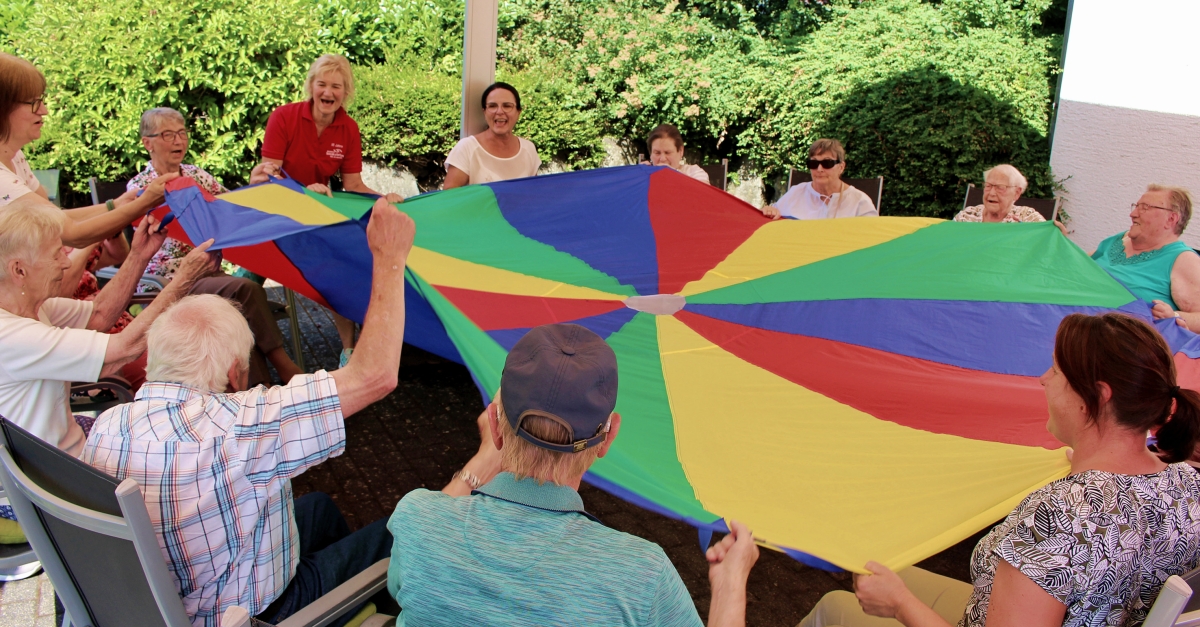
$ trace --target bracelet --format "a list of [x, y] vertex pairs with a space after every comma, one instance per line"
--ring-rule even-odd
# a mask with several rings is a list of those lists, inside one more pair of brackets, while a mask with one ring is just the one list
[[455, 476], [457, 478], [468, 484], [473, 490], [477, 490], [482, 485], [482, 481], [475, 475], [463, 467]]
[[107, 207], [107, 211], [112, 211], [115, 209], [115, 205], [114, 200], [110, 199], [105, 201], [105, 206]]

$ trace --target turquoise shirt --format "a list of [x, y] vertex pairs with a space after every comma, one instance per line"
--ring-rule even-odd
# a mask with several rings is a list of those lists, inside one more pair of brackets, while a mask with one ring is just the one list
[[584, 512], [582, 501], [574, 489], [550, 483], [539, 485], [532, 479], [517, 481], [512, 473], [502, 473], [468, 497], [455, 497], [418, 488], [401, 499], [387, 525], [394, 539], [388, 573], [388, 590], [402, 608], [397, 626], [460, 625], [536, 626], [549, 625], [652, 625], [700, 627], [702, 623], [681, 578], [660, 547], [641, 538], [609, 529]]
[[1102, 241], [1091, 257], [1103, 268], [1124, 285], [1137, 297], [1148, 302], [1155, 300], [1165, 301], [1172, 309], [1179, 309], [1171, 297], [1171, 273], [1176, 257], [1185, 252], [1193, 252], [1190, 246], [1180, 241], [1176, 241], [1154, 250], [1127, 257], [1123, 241], [1124, 233], [1120, 233]]

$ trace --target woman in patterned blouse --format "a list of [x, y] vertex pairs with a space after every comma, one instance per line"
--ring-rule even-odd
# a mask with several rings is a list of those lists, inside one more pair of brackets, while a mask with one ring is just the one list
[[971, 222], [1044, 222], [1045, 218], [1038, 212], [1030, 207], [1015, 205], [1017, 200], [1027, 187], [1027, 180], [1014, 166], [1007, 164], [1000, 164], [984, 172], [984, 189], [983, 204], [964, 208], [954, 217], [954, 221]]
[[[868, 575], [855, 575], [855, 593], [838, 592], [827, 594], [800, 625], [814, 627], [835, 623], [847, 627], [887, 624], [872, 616], [892, 618], [909, 627], [958, 624], [964, 627], [1090, 625], [1121, 626], [1142, 624], [1168, 576], [1185, 574], [1200, 565], [1200, 483], [1194, 470], [1182, 461], [1194, 457], [1200, 424], [1200, 393], [1178, 387], [1171, 351], [1153, 326], [1117, 312], [1094, 316], [1075, 313], [1064, 318], [1057, 332], [1053, 366], [1040, 378], [1049, 405], [1048, 431], [1073, 450], [1069, 475], [1030, 494], [1014, 511], [978, 543], [971, 560], [972, 585], [911, 567], [898, 574], [873, 561], [865, 565]], [[1153, 449], [1146, 446], [1148, 432], [1155, 432]]]
[[[196, 282], [190, 294], [216, 294], [239, 303], [255, 337], [256, 350], [252, 352], [250, 363], [250, 386], [271, 383], [267, 362], [274, 366], [284, 384], [300, 370], [285, 351], [283, 338], [274, 318], [262, 287], [250, 280], [217, 272]], [[225, 193], [227, 189], [210, 174], [197, 166], [183, 163], [188, 147], [188, 133], [183, 115], [171, 108], [162, 107], [148, 110], [142, 116], [140, 128], [143, 143], [151, 158], [145, 169], [128, 182], [127, 187], [131, 191], [145, 188], [155, 178], [168, 173], [173, 173], [193, 179], [199, 187], [214, 195]], [[146, 272], [170, 279], [183, 259], [192, 248], [185, 243], [168, 237], [147, 266]]]

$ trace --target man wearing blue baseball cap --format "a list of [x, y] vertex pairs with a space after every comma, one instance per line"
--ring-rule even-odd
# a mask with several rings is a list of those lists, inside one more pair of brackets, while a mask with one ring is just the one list
[[[576, 324], [551, 324], [532, 329], [513, 347], [506, 360], [499, 391], [480, 419], [481, 449], [441, 492], [414, 490], [401, 500], [387, 525], [394, 538], [387, 588], [403, 609], [397, 625], [702, 625], [698, 613], [680, 577], [660, 547], [648, 541], [607, 528], [585, 511], [577, 491], [584, 473], [596, 459], [605, 455], [620, 431], [621, 417], [614, 412], [617, 394], [617, 362], [611, 347], [593, 332]], [[746, 580], [759, 552], [747, 527], [731, 521], [732, 532], [707, 552], [712, 593], [709, 626], [743, 626], [745, 622]]]

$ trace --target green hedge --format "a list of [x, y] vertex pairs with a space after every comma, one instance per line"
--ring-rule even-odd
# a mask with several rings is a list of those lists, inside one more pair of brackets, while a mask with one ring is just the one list
[[[818, 136], [835, 136], [847, 143], [850, 176], [886, 176], [885, 212], [949, 216], [960, 201], [963, 188], [994, 163], [1012, 161], [1032, 179], [1031, 193], [1046, 194], [1052, 185], [1045, 134], [1061, 36], [1052, 32], [1062, 0], [723, 0], [501, 0], [498, 76], [521, 88], [525, 110], [516, 132], [535, 141], [544, 160], [555, 159], [575, 169], [600, 163], [604, 135], [638, 144], [651, 128], [666, 121], [680, 126], [694, 162], [723, 158], [778, 183]], [[307, 66], [318, 53], [343, 51], [357, 64], [358, 98], [349, 109], [361, 125], [367, 158], [412, 169], [426, 187], [439, 182], [442, 160], [457, 138], [462, 26], [462, 0], [278, 0], [266, 6], [222, 0], [193, 0], [164, 4], [141, 0], [17, 0], [9, 4], [8, 45], [47, 73], [51, 113], [43, 140], [28, 151], [35, 167], [62, 167], [78, 189], [88, 175], [110, 178], [132, 172], [145, 163], [135, 129], [141, 110], [166, 104], [181, 110], [191, 121], [193, 160], [234, 185], [242, 181], [257, 157], [266, 117], [275, 106], [297, 99]]]

